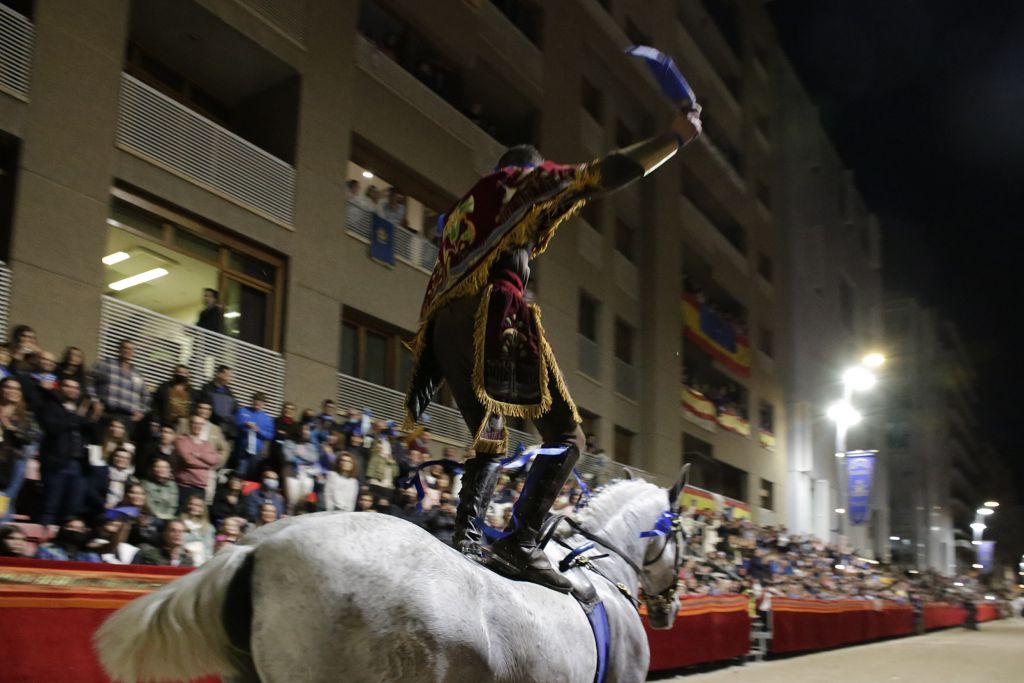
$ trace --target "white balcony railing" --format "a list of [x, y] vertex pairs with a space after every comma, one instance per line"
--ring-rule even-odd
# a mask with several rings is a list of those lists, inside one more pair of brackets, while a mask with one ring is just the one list
[[0, 338], [4, 339], [8, 339], [9, 312], [10, 308], [12, 275], [10, 268], [6, 263], [0, 262]]
[[[370, 409], [374, 417], [386, 420], [392, 420], [400, 427], [405, 418], [404, 397], [402, 392], [348, 375], [339, 373], [337, 377], [337, 399], [339, 408], [344, 411], [349, 408]], [[429, 417], [428, 427], [432, 435], [456, 446], [468, 446], [472, 439], [460, 413], [456, 409], [433, 402], [426, 412]], [[518, 444], [532, 445], [538, 442], [539, 438], [522, 431], [509, 429], [510, 450], [514, 451]]]
[[185, 106], [127, 74], [123, 74], [117, 140], [120, 147], [270, 219], [290, 227], [294, 218], [295, 170], [292, 166], [236, 135], [224, 129]]
[[0, 6], [0, 90], [6, 91], [22, 99], [27, 99], [30, 88], [31, 64], [34, 36], [34, 26], [30, 20], [1, 3]]
[[601, 358], [599, 345], [595, 342], [582, 334], [577, 333], [577, 362], [579, 371], [596, 380], [601, 380]]
[[614, 362], [615, 368], [615, 392], [629, 399], [635, 400], [637, 398], [636, 375], [636, 369], [634, 366], [616, 358]]
[[239, 0], [241, 4], [247, 7], [284, 35], [302, 46], [304, 39], [305, 17], [305, 0]]
[[99, 358], [116, 357], [120, 340], [131, 339], [135, 346], [134, 364], [145, 379], [151, 390], [171, 377], [175, 366], [180, 364], [189, 366], [193, 387], [198, 389], [211, 378], [216, 365], [227, 364], [232, 370], [231, 388], [237, 400], [246, 406], [254, 392], [261, 391], [267, 395], [267, 410], [276, 415], [284, 401], [285, 361], [281, 354], [231, 337], [186, 324], [153, 311], [105, 295], [102, 300], [99, 347]]
[[[437, 260], [437, 247], [421, 236], [402, 226], [394, 226], [393, 233], [394, 251], [396, 259], [427, 273], [431, 272]], [[373, 213], [350, 202], [346, 205], [346, 231], [363, 241], [370, 242], [372, 238]]]

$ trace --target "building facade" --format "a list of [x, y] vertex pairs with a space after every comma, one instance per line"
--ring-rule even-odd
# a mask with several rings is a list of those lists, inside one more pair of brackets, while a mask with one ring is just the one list
[[[532, 141], [551, 159], [584, 161], [662, 130], [673, 114], [647, 73], [621, 51], [632, 43], [652, 44], [674, 55], [704, 104], [705, 134], [691, 149], [641, 183], [592, 204], [562, 230], [535, 271], [534, 292], [544, 309], [546, 329], [593, 440], [615, 460], [671, 478], [684, 461], [694, 463], [694, 484], [749, 504], [758, 520], [774, 524], [786, 519], [787, 414], [782, 212], [786, 199], [778, 169], [785, 138], [778, 114], [783, 63], [765, 10], [752, 3], [576, 0], [554, 3], [454, 0], [426, 3], [407, 0], [115, 0], [99, 3], [5, 0], [0, 27], [8, 68], [0, 84], [0, 129], [3, 133], [6, 220], [1, 248], [10, 278], [9, 321], [34, 326], [46, 348], [79, 345], [90, 360], [113, 353], [120, 338], [133, 337], [146, 378], [157, 383], [181, 361], [201, 380], [221, 361], [233, 365], [241, 392], [263, 389], [305, 407], [335, 396], [342, 407], [371, 407], [377, 415], [398, 418], [409, 358], [399, 342], [415, 329], [422, 292], [434, 260], [437, 217], [494, 164], [505, 145]], [[390, 264], [370, 257], [378, 229], [368, 189], [396, 196]], [[430, 425], [440, 443], [464, 443], [468, 436], [442, 393]], [[218, 289], [224, 309], [223, 328], [215, 332], [195, 327], [204, 288]]]

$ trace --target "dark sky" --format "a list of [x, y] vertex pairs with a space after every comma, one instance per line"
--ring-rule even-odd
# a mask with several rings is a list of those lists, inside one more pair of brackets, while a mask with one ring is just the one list
[[768, 5], [787, 53], [821, 111], [823, 121], [846, 164], [854, 170], [863, 198], [882, 224], [886, 288], [908, 291], [956, 322], [979, 371], [980, 415], [986, 430], [1016, 474], [1018, 497], [1024, 485], [1024, 469], [1018, 448], [1024, 355], [1020, 345], [1022, 305], [1024, 182], [1024, 3], [1004, 1], [968, 2], [961, 0], [776, 0]]

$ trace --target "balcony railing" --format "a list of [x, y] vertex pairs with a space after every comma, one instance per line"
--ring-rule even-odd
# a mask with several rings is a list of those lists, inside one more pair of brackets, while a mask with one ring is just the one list
[[634, 366], [616, 358], [614, 362], [615, 366], [615, 392], [631, 400], [636, 400], [637, 396], [636, 368]]
[[6, 339], [8, 336], [7, 332], [9, 323], [9, 315], [11, 296], [12, 273], [6, 263], [0, 262], [0, 338]]
[[601, 362], [600, 349], [597, 343], [582, 334], [577, 333], [577, 356], [578, 370], [583, 373], [596, 380], [601, 380]]
[[249, 8], [281, 33], [301, 46], [304, 40], [305, 16], [305, 0], [238, 0], [245, 6]]
[[[436, 262], [438, 250], [436, 246], [404, 226], [394, 226], [393, 233], [393, 239], [395, 258], [407, 264], [430, 274]], [[346, 229], [348, 233], [369, 243], [372, 238], [373, 213], [356, 205], [349, 201], [346, 206]]]
[[120, 147], [197, 184], [212, 192], [286, 226], [292, 226], [294, 217], [295, 170], [292, 166], [236, 135], [224, 129], [185, 106], [127, 74], [123, 74], [117, 140]]
[[[392, 420], [400, 426], [405, 418], [404, 397], [402, 392], [338, 372], [337, 381], [337, 400], [340, 408], [369, 408], [377, 419]], [[428, 427], [432, 435], [456, 446], [465, 446], [470, 444], [472, 438], [460, 414], [456, 409], [436, 403], [430, 406], [426, 412], [429, 417]], [[509, 429], [510, 449], [514, 451], [518, 444], [530, 445], [538, 442], [539, 438], [522, 431]]]
[[267, 409], [276, 415], [284, 401], [285, 361], [281, 354], [231, 337], [186, 324], [153, 311], [105, 295], [102, 299], [99, 346], [99, 357], [117, 357], [119, 342], [129, 338], [135, 345], [134, 364], [151, 389], [170, 378], [176, 365], [189, 366], [193, 387], [198, 389], [211, 377], [217, 365], [227, 364], [232, 370], [231, 388], [238, 401], [246, 405], [254, 392], [261, 391], [267, 395]]
[[30, 20], [5, 5], [0, 4], [0, 90], [6, 91], [21, 99], [27, 99], [30, 88], [31, 62], [34, 38], [34, 26]]

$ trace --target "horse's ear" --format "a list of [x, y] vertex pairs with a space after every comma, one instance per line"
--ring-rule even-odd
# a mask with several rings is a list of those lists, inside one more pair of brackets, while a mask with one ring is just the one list
[[690, 467], [692, 463], [686, 463], [682, 468], [676, 481], [668, 492], [670, 505], [674, 511], [678, 511], [679, 507], [678, 502], [679, 497], [688, 483]]
[[634, 477], [632, 470], [627, 467], [623, 467], [623, 478], [627, 480], [631, 480], [635, 478]]

